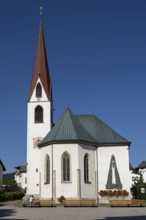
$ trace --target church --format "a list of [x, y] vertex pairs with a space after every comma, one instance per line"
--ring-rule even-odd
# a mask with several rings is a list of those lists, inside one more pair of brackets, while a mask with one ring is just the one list
[[48, 65], [42, 19], [42, 15], [41, 14], [37, 47], [34, 65], [29, 91], [27, 106], [27, 195], [33, 194], [43, 200], [52, 200], [57, 203], [60, 197], [64, 197], [66, 201], [77, 200], [82, 201], [94, 200], [97, 202], [108, 202], [106, 196], [109, 192], [111, 195], [118, 194], [123, 195], [127, 198], [130, 198], [130, 187], [129, 156], [129, 150], [131, 142], [119, 134], [93, 114], [83, 115], [85, 114], [78, 115], [74, 114], [68, 107], [61, 116], [59, 120], [54, 125], [53, 118], [53, 108], [52, 83]]

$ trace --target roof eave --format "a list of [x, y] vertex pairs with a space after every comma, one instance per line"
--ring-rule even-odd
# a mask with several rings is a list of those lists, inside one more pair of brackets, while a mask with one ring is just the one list
[[120, 143], [122, 142], [114, 143], [102, 143], [90, 142], [83, 140], [54, 140], [44, 143], [38, 145], [39, 149], [40, 148], [50, 145], [55, 144], [59, 144], [57, 143], [62, 144], [69, 143], [69, 144], [73, 143], [74, 145], [74, 143], [79, 144], [84, 144], [92, 146], [98, 147], [102, 146], [100, 147], [107, 146], [119, 146], [123, 145], [121, 146], [126, 146], [130, 147], [131, 143], [132, 142], [128, 142]]
[[106, 146], [122, 146], [120, 145], [125, 146], [126, 146], [130, 147], [131, 143], [132, 142], [118, 142], [114, 143], [116, 142], [106, 143], [107, 142], [103, 143], [99, 143], [97, 144], [99, 148], [101, 145], [101, 147]]
[[73, 144], [84, 144], [92, 146], [96, 146], [97, 144], [94, 142], [90, 142], [83, 140], [54, 140], [44, 143], [38, 145], [39, 149], [40, 148], [50, 145], [57, 144], [68, 144], [66, 143]]

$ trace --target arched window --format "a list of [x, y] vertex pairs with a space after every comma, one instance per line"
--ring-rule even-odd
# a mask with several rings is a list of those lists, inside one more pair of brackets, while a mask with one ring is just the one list
[[50, 182], [50, 159], [48, 155], [46, 155], [44, 163], [44, 182], [45, 184], [49, 184]]
[[41, 106], [37, 106], [35, 109], [35, 123], [43, 123], [43, 108]]
[[64, 152], [62, 156], [62, 180], [65, 181], [70, 181], [70, 157], [68, 153], [66, 152]]
[[36, 97], [38, 98], [42, 97], [42, 88], [40, 83], [38, 83], [36, 87]]
[[89, 182], [89, 158], [88, 154], [85, 154], [84, 159], [84, 180], [85, 182]]

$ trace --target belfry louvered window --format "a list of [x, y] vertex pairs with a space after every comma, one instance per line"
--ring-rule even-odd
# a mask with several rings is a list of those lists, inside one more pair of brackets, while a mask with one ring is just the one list
[[41, 98], [42, 96], [42, 88], [40, 83], [38, 83], [36, 87], [36, 96], [37, 98]]
[[70, 181], [70, 157], [68, 153], [66, 152], [64, 152], [62, 156], [62, 181]]
[[35, 109], [35, 123], [43, 123], [43, 108], [41, 106], [37, 106]]
[[46, 155], [44, 163], [44, 182], [45, 184], [49, 184], [50, 182], [50, 159], [48, 155]]
[[89, 182], [89, 157], [87, 153], [84, 157], [84, 180], [85, 182]]

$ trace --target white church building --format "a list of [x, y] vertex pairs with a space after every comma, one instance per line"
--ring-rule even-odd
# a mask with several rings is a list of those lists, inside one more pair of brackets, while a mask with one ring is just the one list
[[52, 84], [48, 65], [45, 45], [43, 27], [41, 17], [37, 48], [32, 77], [30, 84], [29, 95], [27, 105], [28, 109], [27, 122], [27, 194], [33, 194], [45, 200], [49, 200], [53, 199], [56, 203], [62, 195], [67, 200], [93, 200], [101, 202], [106, 201], [106, 196], [108, 193], [113, 196], [114, 194], [119, 195], [119, 194], [128, 198], [130, 197], [131, 178], [129, 168], [129, 150], [131, 142], [123, 137], [94, 115], [83, 115], [85, 114], [75, 115], [68, 107], [64, 112], [54, 126], [53, 119]]

